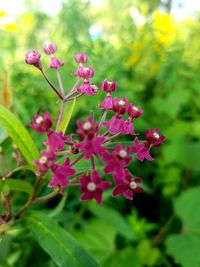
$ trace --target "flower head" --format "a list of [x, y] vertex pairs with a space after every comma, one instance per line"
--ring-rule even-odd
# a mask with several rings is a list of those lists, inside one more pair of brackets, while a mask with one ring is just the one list
[[51, 129], [52, 125], [52, 120], [48, 112], [47, 111], [43, 113], [43, 115], [36, 114], [31, 122], [30, 127], [36, 131], [39, 132], [47, 132]]
[[74, 175], [76, 172], [76, 170], [71, 168], [70, 165], [70, 161], [68, 157], [62, 165], [54, 164], [52, 167], [53, 177], [50, 182], [48, 186], [50, 187], [61, 186], [59, 187], [64, 188], [69, 184], [68, 177]]
[[160, 146], [163, 142], [165, 140], [165, 136], [160, 136], [159, 133], [159, 129], [157, 128], [153, 130], [150, 130], [152, 129], [147, 130], [146, 134], [146, 138], [149, 145], [156, 147], [156, 146]]
[[42, 68], [40, 60], [41, 55], [38, 51], [34, 50], [30, 50], [30, 51], [26, 53], [25, 58], [25, 62], [28, 64], [33, 65], [39, 69], [43, 69]]
[[77, 63], [81, 64], [82, 63], [86, 63], [88, 59], [87, 55], [86, 55], [82, 53], [79, 53], [75, 55], [74, 58]]
[[54, 44], [46, 44], [43, 48], [44, 53], [48, 55], [54, 54], [57, 50], [57, 46]]
[[106, 167], [104, 168], [104, 172], [107, 173], [112, 173], [114, 174], [114, 178], [115, 180], [119, 180], [118, 177], [120, 177], [120, 180], [123, 174], [124, 170], [125, 167], [129, 165], [133, 158], [130, 156], [129, 149], [127, 148], [123, 148], [122, 144], [117, 144], [117, 145], [115, 148], [112, 152], [112, 154], [104, 153], [103, 155], [107, 163]]
[[140, 178], [133, 178], [133, 177], [128, 170], [125, 170], [124, 173], [123, 178], [122, 176], [121, 182], [117, 184], [113, 191], [112, 195], [115, 197], [121, 194], [128, 199], [132, 200], [135, 193], [139, 193], [143, 192], [143, 188], [138, 185], [141, 183], [142, 179]]
[[115, 81], [106, 81], [108, 80], [105, 81], [101, 83], [101, 87], [102, 91], [108, 92], [108, 93], [112, 92], [116, 90], [117, 84]]
[[111, 186], [111, 183], [107, 181], [102, 181], [97, 171], [95, 170], [93, 170], [91, 175], [87, 174], [82, 175], [82, 176], [80, 179], [80, 189], [83, 194], [81, 195], [80, 199], [83, 200], [88, 200], [95, 199], [98, 204], [101, 204], [102, 202], [102, 197], [103, 191], [104, 191]]
[[47, 134], [47, 142], [46, 140], [45, 145], [49, 147], [50, 149], [50, 150], [54, 151], [63, 149], [66, 141], [67, 140], [71, 137], [69, 136], [64, 136], [62, 132], [56, 132], [52, 131]]
[[57, 60], [59, 59], [54, 56], [52, 56], [50, 62], [49, 68], [57, 69], [58, 68], [64, 66], [64, 62]]
[[93, 78], [94, 74], [94, 71], [92, 67], [90, 66], [86, 67], [81, 65], [80, 67], [79, 65], [79, 67], [75, 74], [79, 77], [82, 78], [83, 78], [87, 80], [90, 78]]
[[150, 148], [147, 142], [142, 142], [140, 143], [137, 137], [134, 140], [134, 144], [133, 146], [129, 146], [128, 148], [130, 152], [133, 152], [137, 154], [137, 156], [138, 160], [143, 161], [145, 158], [150, 161], [153, 160], [152, 156], [150, 154]]
[[84, 82], [79, 89], [78, 87], [77, 90], [79, 93], [85, 93], [89, 96], [91, 96], [95, 95], [96, 92], [95, 91], [93, 87], [94, 86], [90, 84], [89, 81], [84, 81]]
[[47, 173], [50, 168], [54, 165], [54, 161], [56, 160], [56, 157], [52, 150], [48, 151], [41, 151], [41, 155], [40, 159], [34, 161], [34, 162], [38, 167], [39, 172], [43, 173]]

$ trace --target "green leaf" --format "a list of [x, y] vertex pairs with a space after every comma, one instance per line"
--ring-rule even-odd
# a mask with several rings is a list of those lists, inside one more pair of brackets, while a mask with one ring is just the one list
[[29, 164], [32, 164], [34, 159], [35, 159], [39, 157], [39, 153], [37, 148], [34, 142], [26, 129], [17, 117], [13, 114], [7, 109], [1, 105], [0, 106], [0, 125], [6, 130], [9, 135], [13, 140], [13, 141], [17, 146]]
[[40, 245], [50, 256], [55, 262], [58, 266], [63, 267], [65, 266], [70, 267], [100, 267], [96, 261], [89, 256], [76, 240], [67, 232], [63, 229], [55, 222], [46, 215], [41, 212], [33, 211], [29, 215], [24, 218], [27, 223], [27, 227], [33, 232], [34, 236]]
[[106, 223], [114, 227], [115, 230], [122, 235], [129, 239], [133, 238], [134, 236], [133, 232], [130, 226], [127, 222], [125, 218], [119, 213], [115, 210], [105, 205], [103, 206], [99, 206], [95, 204], [90, 204], [90, 209], [92, 212], [94, 214]]
[[182, 230], [180, 234], [174, 234], [169, 236], [166, 241], [167, 250], [169, 254], [173, 257], [176, 262], [180, 264], [184, 267], [200, 267], [200, 256], [199, 252], [200, 244], [200, 227], [199, 229], [200, 221], [200, 187], [190, 189], [183, 193], [176, 199], [174, 204], [175, 210], [176, 215], [181, 219], [183, 224], [182, 226]]
[[113, 256], [113, 254], [115, 251], [115, 246], [116, 230], [111, 226], [107, 224], [102, 220], [92, 219], [94, 220], [87, 221], [82, 228], [78, 229], [80, 230], [75, 229], [74, 232], [75, 237], [77, 238], [84, 248], [85, 248], [92, 254], [90, 255], [94, 255], [96, 259], [98, 259], [101, 263]]
[[15, 191], [19, 191], [27, 193], [29, 195], [33, 194], [34, 189], [32, 185], [29, 183], [25, 181], [21, 180], [12, 179], [8, 178], [10, 179], [1, 179], [0, 182], [0, 189], [3, 191], [10, 191], [8, 190]]
[[76, 98], [74, 98], [73, 102], [67, 113], [64, 117], [60, 125], [59, 126], [58, 130], [63, 132], [64, 135], [66, 131], [72, 115], [73, 113], [74, 107], [75, 109]]

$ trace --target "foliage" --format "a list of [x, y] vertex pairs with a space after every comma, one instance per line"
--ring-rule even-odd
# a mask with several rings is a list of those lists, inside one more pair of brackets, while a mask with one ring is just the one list
[[[105, 206], [97, 207], [92, 203], [80, 205], [77, 194], [73, 189], [66, 198], [58, 197], [47, 204], [35, 204], [35, 209], [40, 209], [52, 216], [58, 228], [57, 223], [78, 240], [81, 244], [103, 267], [141, 266], [175, 266], [192, 267], [199, 266], [198, 248], [200, 241], [198, 226], [200, 219], [199, 209], [200, 135], [200, 86], [199, 73], [200, 69], [199, 36], [200, 20], [198, 16], [178, 23], [168, 14], [163, 14], [157, 10], [157, 1], [117, 1], [107, 0], [104, 5], [97, 9], [88, 1], [66, 0], [58, 16], [50, 17], [38, 9], [32, 10], [18, 17], [14, 26], [3, 26], [0, 30], [1, 41], [0, 68], [2, 74], [1, 93], [1, 103], [15, 113], [26, 126], [40, 107], [42, 111], [48, 109], [56, 116], [58, 109], [55, 96], [51, 94], [38, 73], [29, 69], [23, 62], [24, 52], [31, 47], [38, 49], [47, 39], [60, 44], [60, 55], [66, 54], [67, 62], [71, 62], [74, 53], [81, 51], [90, 55], [91, 61], [98, 74], [98, 81], [105, 78], [118, 81], [121, 93], [144, 108], [143, 120], [136, 122], [136, 131], [143, 131], [147, 127], [159, 126], [167, 139], [166, 143], [158, 152], [152, 165], [147, 162], [142, 166], [134, 161], [133, 167], [144, 180], [145, 193], [136, 197], [132, 202], [122, 199], [112, 200], [110, 192], [106, 193]], [[54, 262], [39, 246], [22, 220], [13, 225], [0, 225], [1, 239], [0, 243], [0, 266], [55, 266], [61, 264], [54, 258]], [[16, 168], [15, 156], [18, 152], [5, 131], [0, 128], [0, 140], [2, 151], [0, 151], [0, 176]], [[99, 116], [94, 102], [85, 96], [71, 113], [73, 107], [69, 112], [71, 131], [75, 126], [72, 122], [81, 115], [85, 117], [89, 110]], [[15, 171], [12, 177], [17, 181], [22, 177], [28, 183], [35, 178], [30, 166]], [[35, 146], [22, 144], [24, 139], [18, 138], [18, 145], [23, 147], [24, 157], [27, 153], [31, 163], [33, 149], [28, 153], [29, 148]], [[16, 209], [27, 201], [27, 195], [20, 197], [16, 188], [14, 194]], [[67, 63], [61, 74], [66, 76], [65, 85], [71, 86], [69, 73], [73, 67]], [[88, 30], [93, 24], [100, 27], [100, 36], [92, 36]], [[131, 7], [137, 7], [141, 18], [145, 19], [143, 24], [131, 12]], [[42, 232], [39, 242], [43, 248], [50, 237], [44, 240]], [[31, 134], [38, 146], [44, 141]], [[56, 83], [53, 72], [49, 70], [47, 75]], [[99, 103], [102, 102], [103, 94], [99, 93]], [[17, 122], [9, 125], [18, 128]], [[41, 218], [44, 223], [51, 219]], [[45, 194], [49, 191], [41, 187]]]

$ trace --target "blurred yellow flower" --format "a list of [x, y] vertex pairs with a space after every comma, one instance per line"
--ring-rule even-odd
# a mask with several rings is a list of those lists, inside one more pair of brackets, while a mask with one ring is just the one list
[[27, 26], [27, 27], [31, 25], [33, 22], [34, 18], [33, 14], [29, 13], [25, 14], [24, 14], [22, 18], [22, 24]]
[[0, 10], [0, 17], [4, 17], [7, 16], [6, 12], [5, 12], [2, 10]]
[[18, 31], [18, 28], [16, 24], [12, 23], [8, 23], [4, 25], [4, 29], [7, 31], [13, 32], [14, 31]]
[[171, 45], [177, 36], [177, 27], [176, 22], [170, 14], [161, 12], [157, 10], [153, 12], [153, 19], [152, 26], [155, 32], [155, 37], [157, 41], [161, 44], [165, 46], [167, 46]]

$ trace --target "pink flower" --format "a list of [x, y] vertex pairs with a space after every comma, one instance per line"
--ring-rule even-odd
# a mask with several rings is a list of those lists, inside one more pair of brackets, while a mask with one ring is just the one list
[[43, 116], [38, 114], [36, 114], [31, 122], [30, 127], [36, 131], [37, 132], [48, 132], [52, 126], [52, 120], [48, 112], [47, 111], [43, 113]]
[[33, 64], [33, 65], [37, 64], [40, 60], [41, 55], [38, 51], [34, 50], [30, 50], [30, 51], [26, 53], [25, 58], [26, 63], [29, 64]]
[[79, 66], [79, 67], [75, 74], [77, 74], [75, 75], [81, 78], [83, 78], [87, 80], [90, 78], [93, 78], [94, 74], [94, 71], [92, 67], [91, 66], [87, 67], [83, 66]]
[[63, 149], [66, 141], [67, 140], [71, 137], [69, 136], [64, 136], [62, 132], [54, 132], [52, 131], [47, 134], [47, 142], [46, 140], [45, 145], [50, 147], [50, 150], [54, 151]]
[[113, 111], [117, 113], [122, 115], [126, 112], [127, 106], [128, 103], [126, 98], [124, 98], [120, 99], [115, 97], [113, 100]]
[[68, 177], [74, 175], [76, 172], [77, 171], [71, 168], [70, 167], [70, 161], [68, 157], [62, 165], [54, 164], [52, 167], [52, 171], [54, 175], [50, 182], [48, 186], [51, 187], [59, 186], [63, 189], [64, 188], [68, 185]]
[[87, 137], [81, 142], [77, 143], [75, 146], [79, 149], [84, 151], [84, 155], [86, 159], [91, 159], [92, 156], [96, 153], [102, 154], [105, 153], [105, 149], [102, 146], [103, 143], [105, 139], [105, 137], [100, 137], [94, 136], [90, 138], [88, 137]]
[[80, 121], [82, 120], [77, 120], [77, 133], [81, 138], [85, 138], [87, 136], [93, 137], [94, 135], [98, 133], [98, 124], [94, 122], [93, 118], [91, 117], [93, 116], [90, 116], [88, 117], [86, 122]]
[[48, 55], [50, 55], [56, 52], [57, 50], [57, 46], [54, 44], [46, 44], [43, 48], [44, 53]]
[[77, 88], [77, 91], [80, 93], [85, 93], [90, 96], [96, 95], [94, 94], [96, 93], [95, 90], [94, 91], [93, 87], [88, 81], [84, 81], [84, 82], [80, 88]]
[[81, 64], [82, 63], [86, 63], [88, 59], [87, 55], [80, 53], [79, 53], [75, 55], [74, 58], [77, 63]]
[[114, 134], [118, 132], [123, 133], [124, 133], [124, 121], [122, 116], [120, 115], [115, 115], [110, 119], [111, 120], [107, 122], [103, 122], [102, 125], [108, 127], [109, 127], [109, 133]]
[[53, 152], [54, 151], [41, 151], [41, 156], [39, 160], [35, 160], [34, 162], [38, 167], [39, 172], [43, 173], [47, 173], [50, 167], [51, 168], [54, 164], [55, 159], [56, 161], [56, 157]]
[[153, 160], [153, 159], [150, 154], [150, 148], [147, 142], [145, 142], [139, 143], [139, 141], [137, 137], [134, 140], [134, 144], [133, 146], [129, 146], [128, 148], [130, 152], [133, 152], [137, 154], [137, 156], [138, 160], [143, 161], [144, 159], [145, 158], [150, 161]]
[[84, 140], [74, 145], [77, 147], [77, 148], [84, 151], [85, 157], [86, 159], [90, 159], [95, 153], [99, 153], [101, 154], [105, 152], [105, 149], [101, 146], [105, 140], [105, 137], [99, 137], [97, 136], [98, 132], [98, 124], [96, 124], [92, 118], [93, 117], [88, 117], [87, 121], [85, 123], [80, 120], [77, 121], [78, 130], [77, 131], [78, 135]]
[[133, 158], [130, 156], [129, 149], [127, 148], [123, 148], [122, 144], [117, 144], [117, 145], [113, 151], [112, 154], [104, 153], [103, 155], [106, 161], [107, 161], [107, 165], [104, 169], [104, 172], [107, 173], [112, 173], [114, 174], [114, 178], [116, 182], [119, 180], [118, 177], [122, 177], [123, 176], [124, 168], [129, 165]]
[[105, 98], [102, 104], [98, 106], [101, 108], [107, 110], [111, 110], [113, 107], [113, 100], [111, 95], [109, 94], [111, 93], [107, 93]]
[[127, 113], [132, 119], [137, 118], [138, 118], [143, 114], [143, 110], [139, 107], [135, 106], [131, 104], [128, 104], [127, 107]]
[[41, 55], [38, 51], [34, 50], [30, 50], [30, 51], [26, 53], [25, 58], [25, 62], [28, 64], [33, 65], [41, 70], [42, 68], [40, 60]]
[[163, 142], [165, 140], [165, 136], [160, 136], [159, 133], [159, 129], [157, 128], [153, 130], [150, 130], [152, 129], [147, 130], [146, 134], [146, 138], [149, 145], [156, 147], [156, 146], [160, 146]]
[[105, 81], [101, 83], [101, 87], [102, 91], [105, 91], [110, 93], [111, 92], [115, 91], [117, 86], [117, 83], [114, 81], [106, 81], [108, 80]]
[[121, 133], [126, 134], [131, 134], [131, 135], [135, 134], [132, 120], [130, 117], [129, 120], [128, 118], [125, 122], [124, 120], [123, 127], [121, 130]]
[[55, 56], [52, 56], [50, 62], [49, 68], [53, 68], [56, 69], [60, 67], [64, 66], [64, 62], [59, 61]]
[[107, 181], [102, 181], [97, 171], [93, 169], [92, 174], [93, 175], [85, 174], [80, 178], [80, 189], [83, 194], [81, 195], [80, 199], [84, 201], [87, 200], [95, 199], [98, 204], [101, 204], [102, 202], [102, 197], [103, 191], [104, 191], [111, 186], [111, 183]]
[[133, 178], [129, 171], [125, 169], [123, 177], [120, 183], [116, 185], [116, 186], [113, 191], [112, 195], [115, 197], [121, 194], [128, 199], [132, 200], [135, 193], [139, 193], [143, 192], [143, 189], [137, 184], [141, 183], [142, 179], [140, 178]]

